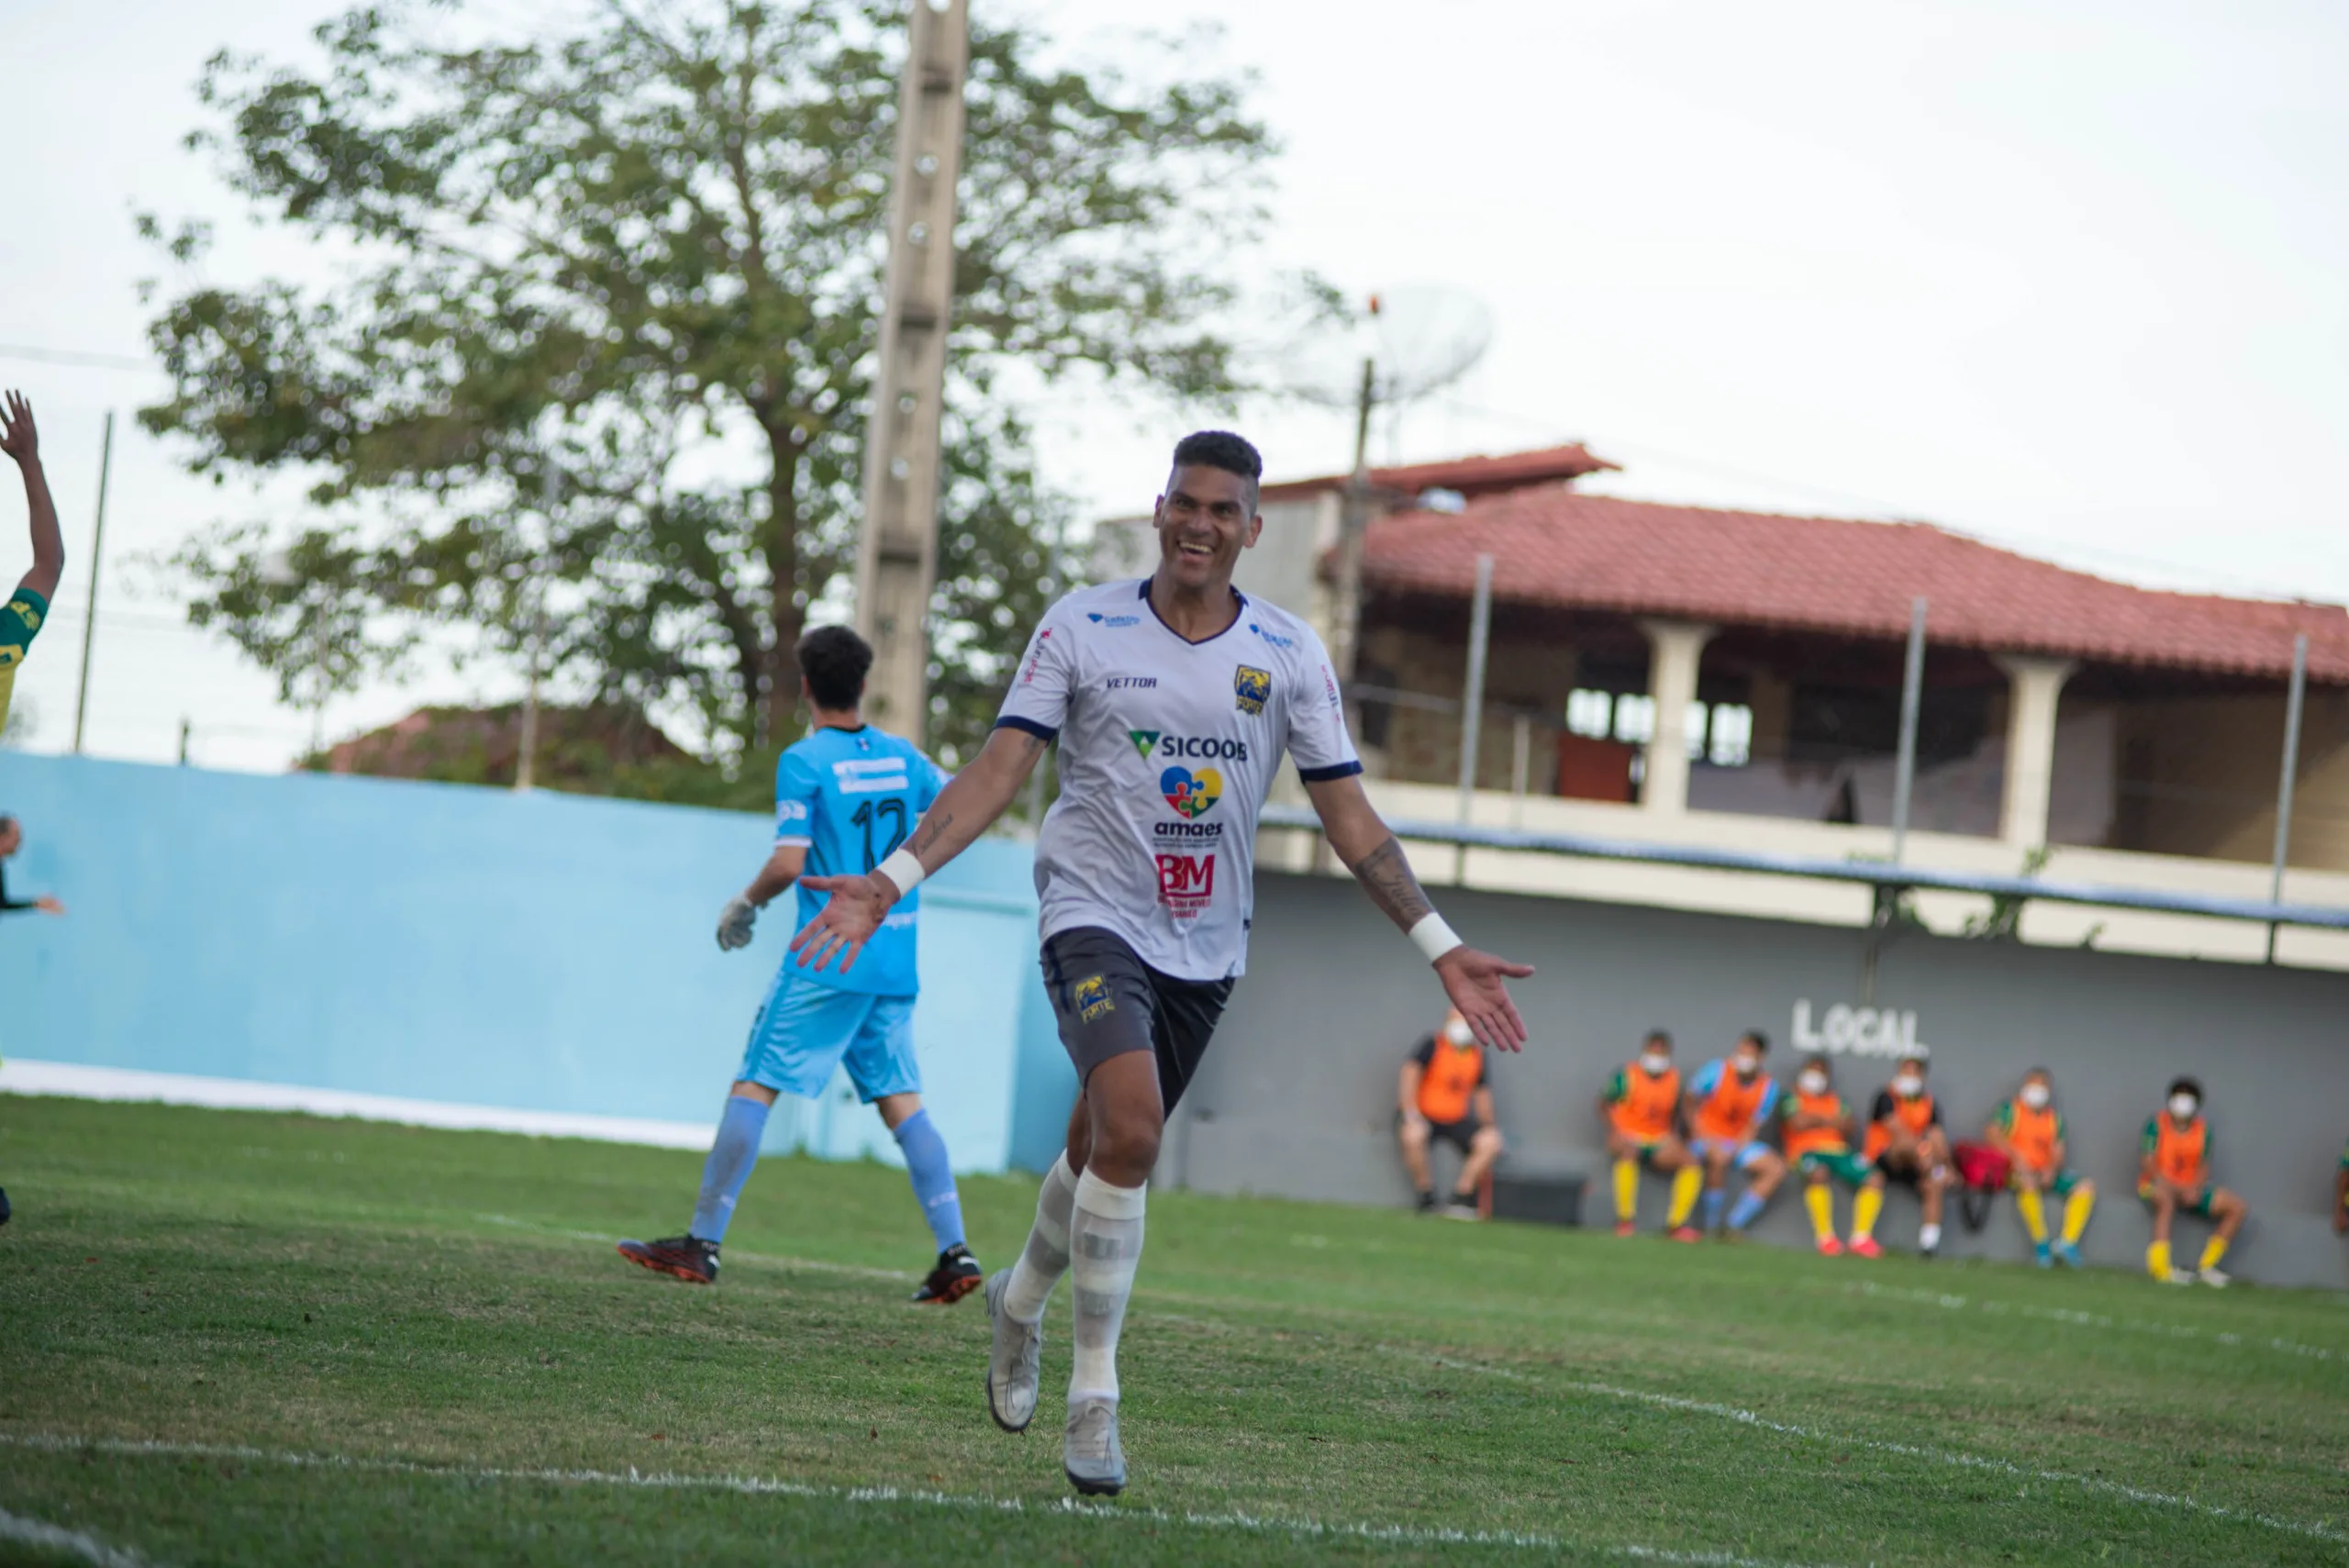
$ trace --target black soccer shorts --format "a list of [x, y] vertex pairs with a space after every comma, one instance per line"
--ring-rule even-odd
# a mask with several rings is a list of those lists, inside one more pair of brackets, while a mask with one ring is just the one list
[[1171, 1114], [1201, 1062], [1235, 984], [1234, 980], [1192, 981], [1168, 976], [1144, 962], [1123, 938], [1103, 928], [1085, 927], [1059, 932], [1044, 940], [1041, 956], [1042, 977], [1056, 1015], [1060, 1037], [1083, 1084], [1096, 1066], [1114, 1056], [1149, 1050], [1156, 1058], [1163, 1113]]

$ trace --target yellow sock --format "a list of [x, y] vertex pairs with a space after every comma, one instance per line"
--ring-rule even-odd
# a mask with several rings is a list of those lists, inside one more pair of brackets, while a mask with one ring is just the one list
[[1828, 1186], [1822, 1184], [1806, 1185], [1804, 1198], [1817, 1239], [1823, 1241], [1831, 1238], [1833, 1233], [1833, 1208], [1831, 1194]]
[[1634, 1218], [1638, 1182], [1638, 1167], [1635, 1161], [1627, 1158], [1618, 1160], [1613, 1166], [1614, 1192], [1619, 1220], [1629, 1222]]
[[2083, 1233], [2093, 1208], [2095, 1196], [2093, 1189], [2084, 1188], [2074, 1191], [2068, 1201], [2064, 1220], [2063, 1238], [2066, 1244], [2076, 1244]]
[[1880, 1214], [1885, 1199], [1880, 1188], [1863, 1186], [1855, 1196], [1854, 1207], [1853, 1234], [1854, 1240], [1872, 1237], [1873, 1228]]
[[2168, 1241], [2155, 1241], [2149, 1246], [2147, 1256], [2148, 1272], [2154, 1279], [2165, 1279], [2171, 1272], [2171, 1249]]
[[1701, 1170], [1691, 1163], [1675, 1173], [1671, 1194], [1668, 1223], [1670, 1228], [1678, 1229], [1685, 1225], [1694, 1209], [1702, 1189], [1703, 1176]]
[[2229, 1244], [2226, 1239], [2213, 1235], [2208, 1241], [2200, 1258], [2199, 1266], [2203, 1269], [2211, 1269], [2216, 1267], [2227, 1250]]
[[2035, 1188], [2019, 1188], [2016, 1194], [2017, 1208], [2033, 1242], [2039, 1245], [2045, 1245], [2048, 1236], [2042, 1195]]

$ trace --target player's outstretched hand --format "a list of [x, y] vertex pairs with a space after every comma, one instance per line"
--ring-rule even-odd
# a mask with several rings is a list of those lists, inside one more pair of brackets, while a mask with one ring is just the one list
[[758, 908], [746, 895], [737, 895], [723, 908], [717, 929], [717, 943], [722, 951], [734, 951], [745, 947], [751, 941]]
[[67, 911], [61, 902], [52, 895], [40, 895], [34, 900], [34, 907], [40, 913], [52, 916], [63, 916]]
[[823, 972], [836, 955], [840, 960], [840, 973], [846, 974], [864, 944], [878, 929], [897, 895], [887, 883], [876, 875], [804, 877], [800, 886], [830, 895], [824, 908], [793, 940], [789, 947], [801, 967]]
[[1535, 973], [1531, 966], [1509, 962], [1463, 945], [1447, 952], [1433, 964], [1453, 1004], [1470, 1026], [1479, 1042], [1491, 1049], [1519, 1051], [1527, 1039], [1527, 1028], [1508, 992], [1506, 980], [1527, 978]]
[[21, 465], [38, 458], [38, 435], [29, 404], [21, 394], [12, 390], [6, 395], [5, 406], [0, 406], [0, 448]]

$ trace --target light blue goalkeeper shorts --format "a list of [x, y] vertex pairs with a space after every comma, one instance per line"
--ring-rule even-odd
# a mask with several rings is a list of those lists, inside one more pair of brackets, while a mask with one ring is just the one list
[[886, 1095], [921, 1091], [911, 1027], [915, 997], [882, 995], [840, 990], [810, 980], [788, 959], [778, 973], [751, 1030], [738, 1080], [811, 1099], [821, 1095], [836, 1068], [843, 1065], [862, 1101], [868, 1104]]

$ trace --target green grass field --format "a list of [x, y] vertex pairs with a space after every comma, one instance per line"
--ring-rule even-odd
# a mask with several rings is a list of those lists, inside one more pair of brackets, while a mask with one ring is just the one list
[[[2333, 1296], [2166, 1290], [2124, 1275], [1842, 1260], [1263, 1201], [1157, 1195], [1122, 1358], [1130, 1489], [1112, 1505], [1074, 1507], [1059, 1472], [1058, 1398], [1067, 1370], [1067, 1291], [1048, 1323], [1045, 1410], [1025, 1437], [996, 1432], [978, 1395], [986, 1323], [976, 1298], [944, 1312], [903, 1305], [926, 1240], [896, 1172], [772, 1160], [751, 1180], [716, 1290], [691, 1288], [627, 1266], [609, 1239], [681, 1229], [700, 1166], [692, 1154], [273, 1116], [0, 1097], [0, 1177], [18, 1212], [0, 1236], [0, 1561], [206, 1562], [1224, 1562], [2306, 1563], [2349, 1562], [2349, 1305]], [[1031, 1182], [966, 1181], [974, 1246], [1006, 1262], [1027, 1228]]]

